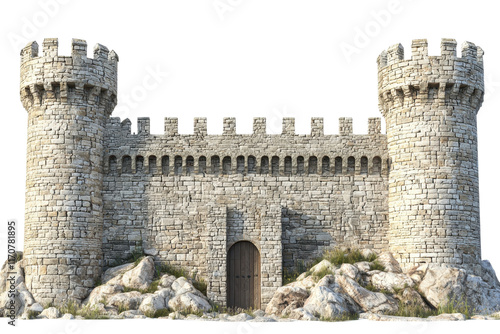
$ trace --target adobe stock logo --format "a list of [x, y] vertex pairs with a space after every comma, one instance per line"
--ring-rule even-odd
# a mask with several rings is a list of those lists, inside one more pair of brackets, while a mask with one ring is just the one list
[[62, 8], [72, 0], [40, 0], [38, 3], [39, 8], [29, 17], [24, 16], [20, 19], [22, 23], [19, 32], [13, 32], [11, 31], [7, 33], [7, 37], [12, 47], [16, 52], [22, 48], [28, 43], [33, 40], [35, 40], [41, 30], [45, 28], [51, 24], [61, 12]]
[[393, 19], [394, 15], [400, 14], [403, 10], [403, 7], [400, 0], [392, 0], [388, 2], [386, 9], [382, 9], [377, 11], [371, 11], [370, 14], [371, 20], [365, 23], [363, 27], [358, 26], [354, 27], [354, 35], [351, 42], [341, 42], [339, 46], [347, 62], [351, 63], [353, 56], [360, 54], [363, 49], [369, 46], [373, 38], [377, 37], [382, 31], [390, 25]]

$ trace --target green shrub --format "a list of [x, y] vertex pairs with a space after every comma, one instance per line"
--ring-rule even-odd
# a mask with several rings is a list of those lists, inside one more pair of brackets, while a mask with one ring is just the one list
[[156, 318], [168, 316], [171, 312], [169, 309], [159, 309], [161, 310], [152, 311], [148, 311], [144, 313], [144, 315], [150, 318]]
[[375, 260], [373, 261], [371, 261], [370, 266], [370, 270], [376, 270], [385, 271], [385, 267], [377, 261]]
[[62, 305], [59, 309], [59, 311], [63, 314], [69, 313], [75, 316], [77, 315], [79, 310], [80, 310], [80, 305], [74, 301], [73, 300], [69, 300], [69, 301]]
[[82, 307], [78, 312], [78, 314], [86, 319], [107, 319], [110, 318], [106, 315], [101, 313], [99, 309], [98, 310], [96, 306], [92, 307], [87, 305], [87, 306]]

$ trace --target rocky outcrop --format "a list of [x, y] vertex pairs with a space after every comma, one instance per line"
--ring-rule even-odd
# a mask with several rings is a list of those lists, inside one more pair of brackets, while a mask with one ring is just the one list
[[39, 318], [56, 319], [61, 317], [61, 313], [60, 312], [57, 308], [53, 307], [50, 307], [42, 311], [38, 317]]
[[137, 291], [132, 291], [124, 293], [120, 293], [113, 295], [107, 300], [106, 305], [113, 306], [117, 308], [123, 308], [127, 310], [137, 310], [140, 305], [144, 299], [149, 295], [146, 294], [144, 295]]
[[402, 289], [408, 287], [414, 287], [414, 282], [408, 275], [404, 274], [399, 274], [391, 272], [383, 272], [381, 271], [371, 276], [371, 282], [373, 286], [380, 290], [385, 290], [395, 294], [395, 289]]
[[268, 304], [265, 311], [268, 314], [272, 314], [276, 315], [281, 316], [289, 315], [292, 310], [299, 308], [303, 306], [305, 301], [309, 296], [308, 291], [300, 287], [286, 286], [278, 288], [270, 302]]
[[342, 275], [337, 277], [337, 281], [340, 286], [345, 292], [348, 295], [366, 312], [380, 313], [393, 312], [398, 311], [398, 306], [395, 299], [382, 293], [370, 291], [362, 287], [350, 278]]
[[211, 309], [211, 306], [207, 299], [200, 296], [191, 292], [187, 292], [180, 295], [176, 295], [176, 296], [169, 300], [168, 305], [172, 310], [179, 311], [184, 311], [182, 310], [191, 311], [196, 311], [194, 312], [203, 311], [207, 311]]
[[385, 267], [385, 271], [388, 272], [395, 273], [399, 274], [403, 272], [398, 262], [397, 261], [390, 252], [383, 252], [378, 255], [377, 260], [381, 265]]
[[438, 307], [447, 303], [454, 298], [457, 299], [461, 298], [465, 293], [465, 286], [467, 278], [467, 274], [465, 270], [457, 268], [451, 268], [436, 266], [429, 266], [419, 287], [420, 291], [424, 294], [426, 298], [434, 307]]
[[121, 278], [125, 272], [129, 271], [135, 267], [135, 263], [129, 263], [125, 264], [107, 269], [103, 274], [101, 279], [104, 284], [117, 277]]
[[124, 286], [129, 288], [143, 290], [147, 289], [152, 282], [155, 274], [155, 267], [153, 259], [151, 256], [143, 258], [136, 267], [124, 273], [121, 279]]

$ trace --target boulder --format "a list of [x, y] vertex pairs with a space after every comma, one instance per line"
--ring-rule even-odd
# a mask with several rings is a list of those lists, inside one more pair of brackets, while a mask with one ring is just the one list
[[129, 292], [116, 294], [111, 296], [107, 301], [107, 305], [112, 306], [119, 308], [121, 307], [130, 310], [137, 310], [140, 305], [145, 298], [151, 294], [144, 294], [144, 295], [137, 291], [131, 291]]
[[312, 313], [307, 310], [303, 308], [297, 308], [291, 312], [289, 317], [292, 319], [300, 320], [313, 321], [318, 320]]
[[172, 285], [176, 278], [174, 275], [166, 274], [161, 277], [158, 285], [163, 288], [171, 288]]
[[408, 306], [420, 306], [420, 307], [428, 310], [430, 309], [426, 302], [423, 299], [419, 293], [412, 288], [406, 288], [398, 295], [393, 296], [404, 304]]
[[155, 294], [156, 295], [157, 295], [164, 299], [166, 304], [168, 303], [169, 299], [175, 296], [175, 293], [172, 289], [168, 288], [163, 288], [161, 289], [156, 291]]
[[108, 282], [116, 277], [120, 277], [126, 272], [134, 268], [136, 264], [132, 263], [128, 263], [126, 264], [125, 264], [107, 269], [102, 275], [102, 283], [104, 284]]
[[291, 283], [287, 284], [287, 286], [301, 288], [309, 292], [310, 290], [316, 286], [317, 282], [317, 278], [316, 278], [313, 276], [308, 276], [304, 278]]
[[110, 285], [106, 284], [97, 287], [93, 289], [89, 296], [84, 303], [85, 304], [94, 305], [103, 301], [108, 301], [109, 298], [114, 295], [120, 293], [124, 291], [124, 287], [120, 285]]
[[124, 273], [122, 279], [123, 285], [130, 288], [134, 289], [143, 290], [148, 288], [152, 282], [155, 274], [155, 268], [153, 259], [150, 255], [141, 260], [138, 265], [134, 268]]
[[56, 319], [61, 317], [61, 313], [60, 312], [57, 308], [53, 307], [49, 307], [41, 312], [39, 316], [39, 317], [44, 318], [52, 319]]
[[397, 261], [390, 252], [383, 252], [378, 255], [377, 260], [380, 264], [384, 266], [386, 272], [401, 273], [403, 272], [398, 262]]
[[143, 313], [137, 310], [128, 310], [118, 314], [120, 315], [116, 318], [125, 319], [143, 319], [147, 318]]
[[305, 301], [309, 297], [309, 293], [305, 289], [298, 287], [293, 287], [288, 285], [278, 288], [274, 294], [271, 300], [268, 304], [265, 311], [267, 314], [282, 315], [288, 315], [292, 310], [303, 306]]
[[446, 304], [453, 299], [459, 300], [465, 293], [466, 279], [467, 275], [465, 270], [457, 268], [434, 266], [429, 266], [423, 279], [419, 287], [420, 291], [424, 294], [425, 298], [435, 307]]
[[315, 275], [321, 273], [319, 272], [324, 272], [333, 273], [337, 267], [327, 260], [323, 260], [317, 264], [310, 269], [309, 272], [311, 275]]
[[467, 302], [467, 305], [473, 307], [475, 312], [485, 313], [486, 314], [500, 310], [500, 289], [494, 288], [484, 281], [481, 277], [472, 275], [467, 275], [466, 284], [466, 290], [465, 294]]
[[32, 295], [28, 290], [24, 282], [20, 282], [16, 287], [17, 292], [18, 290], [20, 300], [25, 308], [28, 307], [32, 306], [35, 302], [35, 300]]
[[359, 271], [357, 267], [353, 265], [348, 263], [345, 263], [341, 265], [340, 270], [342, 273], [344, 275], [354, 280], [356, 280], [357, 279], [359, 275]]
[[414, 282], [408, 275], [404, 274], [398, 274], [391, 272], [384, 272], [380, 272], [375, 274], [371, 276], [371, 281], [372, 285], [381, 290], [386, 290], [392, 293], [396, 291], [393, 289], [402, 289], [408, 287], [414, 287]]
[[372, 249], [361, 249], [360, 252], [362, 256], [368, 259], [368, 258], [372, 256], [376, 256], [375, 250], [374, 252]]
[[[7, 290], [7, 279], [14, 273], [15, 277], [14, 286], [17, 286], [19, 283], [24, 282], [24, 262], [21, 260], [15, 263], [13, 270], [10, 271], [8, 259], [3, 264], [0, 270], [0, 294]], [[16, 257], [22, 257], [23, 253], [21, 252], [16, 252]]]
[[65, 314], [60, 318], [66, 320], [71, 320], [75, 319], [75, 316], [73, 314], [67, 313]]
[[29, 311], [30, 311], [36, 314], [37, 315], [41, 313], [44, 309], [42, 305], [38, 303], [35, 303], [29, 307]]
[[316, 317], [320, 316], [321, 318], [333, 319], [343, 314], [349, 313], [353, 312], [350, 305], [342, 294], [333, 291], [329, 288], [325, 286], [318, 286], [312, 289], [310, 297], [305, 301], [303, 309]]
[[495, 288], [500, 289], [500, 283], [493, 268], [491, 264], [488, 260], [484, 260], [481, 262], [482, 276], [481, 274], [482, 279], [492, 287]]
[[140, 311], [145, 314], [149, 313], [153, 313], [153, 315], [156, 311], [161, 310], [166, 308], [165, 298], [163, 296], [156, 294], [148, 296], [142, 301], [142, 302], [139, 307]]
[[364, 261], [360, 262], [358, 262], [354, 264], [360, 273], [365, 273], [370, 271], [371, 269], [371, 267], [370, 262]]
[[[27, 308], [34, 304], [35, 301], [31, 294], [27, 289], [24, 282], [20, 282], [14, 289], [13, 297], [15, 314], [18, 316], [22, 315]], [[9, 291], [4, 291], [0, 296], [0, 308], [4, 310], [4, 314], [7, 314], [7, 310], [11, 304], [11, 297]]]
[[344, 292], [348, 295], [366, 312], [381, 313], [394, 312], [398, 310], [398, 304], [394, 298], [385, 295], [381, 293], [372, 292], [362, 287], [352, 279], [345, 276], [341, 275], [336, 278], [337, 282]]
[[189, 311], [189, 310], [197, 312], [200, 311], [207, 311], [211, 309], [211, 306], [207, 299], [191, 292], [187, 292], [180, 295], [177, 295], [168, 301], [168, 307], [176, 311]]
[[24, 311], [24, 306], [19, 294], [20, 293], [16, 290], [15, 290], [13, 298], [9, 297], [9, 291], [7, 291], [3, 292], [0, 296], [0, 310], [3, 310], [3, 316], [8, 317], [11, 313], [11, 300], [13, 300], [14, 304], [14, 309], [13, 309], [16, 316], [22, 315]]

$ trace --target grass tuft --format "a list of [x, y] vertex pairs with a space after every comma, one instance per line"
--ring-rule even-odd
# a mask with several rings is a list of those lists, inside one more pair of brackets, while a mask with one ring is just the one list
[[358, 320], [359, 318], [359, 314], [355, 313], [341, 313], [343, 314], [333, 317], [334, 318], [328, 317], [322, 317], [324, 316], [319, 317], [320, 322], [321, 321], [330, 322], [336, 322], [345, 321]]
[[65, 314], [68, 313], [74, 315], [72, 316], [76, 316], [81, 308], [79, 304], [72, 300], [69, 300], [69, 301], [62, 305], [59, 309], [59, 312], [60, 310], [61, 314]]
[[474, 309], [469, 306], [465, 297], [458, 298], [452, 297], [445, 305], [441, 305], [437, 308], [428, 308], [424, 307], [419, 304], [410, 304], [408, 305], [400, 301], [398, 307], [398, 311], [389, 313], [386, 314], [391, 315], [405, 317], [413, 317], [426, 318], [430, 316], [435, 316], [446, 313], [460, 313], [465, 315], [466, 319], [470, 319], [474, 314]]
[[159, 309], [161, 310], [152, 311], [148, 311], [144, 313], [144, 315], [150, 318], [156, 318], [168, 316], [171, 312], [169, 309]]
[[371, 261], [370, 262], [370, 269], [371, 271], [376, 270], [385, 271], [385, 267], [377, 261], [375, 260]]

